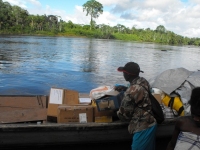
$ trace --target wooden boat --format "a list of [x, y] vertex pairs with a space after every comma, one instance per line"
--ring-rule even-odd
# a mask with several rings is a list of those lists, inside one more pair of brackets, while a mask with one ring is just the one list
[[[83, 123], [85, 124], [77, 123], [69, 123], [65, 124], [57, 123], [45, 123], [37, 124], [39, 123], [9, 124], [0, 124], [0, 148], [4, 147], [13, 146], [17, 146], [24, 145], [22, 146], [38, 145], [42, 145], [61, 144], [73, 144], [90, 143], [117, 142], [130, 141], [132, 137], [127, 131], [127, 127], [128, 123], [121, 122], [119, 121], [109, 123]], [[158, 126], [157, 133], [157, 137], [160, 138], [171, 137], [174, 124], [172, 120], [167, 120], [162, 124]]]
[[[46, 105], [40, 103], [40, 104], [36, 109], [36, 105], [35, 107], [26, 106], [30, 108], [12, 108], [15, 110], [11, 110], [11, 108], [7, 108], [7, 110], [11, 111], [10, 114], [15, 114], [20, 121], [21, 118], [21, 122], [12, 123], [8, 123], [2, 122], [0, 125], [0, 148], [20, 146], [21, 145], [25, 146], [38, 145], [64, 144], [73, 144], [90, 143], [113, 142], [132, 141], [132, 136], [128, 132], [127, 128], [128, 124], [127, 122], [122, 122], [117, 119], [110, 123], [97, 123], [93, 122], [87, 123], [57, 123], [45, 121], [40, 116], [38, 120], [22, 121], [23, 117], [21, 117], [16, 113], [20, 111], [22, 112], [18, 114], [23, 114], [27, 120], [28, 116], [26, 115], [31, 112], [31, 117], [36, 119], [38, 114], [37, 111], [44, 112], [39, 109], [46, 108]], [[158, 138], [170, 137], [173, 131], [175, 119], [166, 119], [162, 124], [158, 125], [157, 134]], [[6, 114], [6, 110], [2, 106], [2, 101], [5, 102], [6, 96], [0, 96], [0, 114]], [[29, 100], [26, 101], [31, 101], [29, 95]], [[33, 95], [32, 98], [36, 98]], [[16, 97], [15, 95], [11, 97]], [[0, 115], [1, 120], [2, 115]]]

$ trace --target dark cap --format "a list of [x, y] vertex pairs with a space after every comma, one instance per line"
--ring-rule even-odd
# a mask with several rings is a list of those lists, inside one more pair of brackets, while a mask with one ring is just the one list
[[143, 71], [141, 71], [139, 65], [137, 63], [133, 62], [129, 62], [123, 67], [119, 67], [118, 70], [120, 72], [124, 72], [131, 75], [139, 75], [139, 72], [142, 72], [143, 74]]

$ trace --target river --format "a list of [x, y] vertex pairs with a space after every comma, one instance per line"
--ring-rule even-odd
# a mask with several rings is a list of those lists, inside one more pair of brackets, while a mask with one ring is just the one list
[[[127, 62], [132, 61], [137, 62], [144, 73], [139, 74], [149, 80], [165, 70], [183, 67], [191, 71], [195, 71], [200, 70], [200, 48], [193, 46], [173, 46], [150, 43], [129, 42], [125, 41], [95, 39], [71, 37], [56, 37], [34, 36], [0, 36], [0, 95], [48, 95], [51, 87], [64, 88], [75, 90], [81, 93], [88, 93], [94, 88], [104, 85], [127, 84], [124, 80], [122, 73], [117, 71], [118, 66], [124, 66]], [[94, 149], [130, 149], [130, 140], [125, 143], [109, 143], [105, 145], [98, 146]], [[49, 147], [39, 147], [43, 149], [63, 149], [67, 147], [70, 149], [92, 149], [97, 145], [79, 145], [75, 146], [63, 145], [56, 145]], [[165, 147], [171, 138], [166, 139], [157, 139], [157, 143], [156, 145], [158, 150], [167, 148]]]
[[130, 61], [138, 62], [143, 73], [139, 74], [149, 80], [165, 70], [183, 67], [191, 71], [196, 71], [200, 69], [200, 48], [193, 46], [176, 46], [162, 45], [151, 43], [130, 42], [115, 40], [91, 39], [87, 38], [65, 37], [26, 36], [0, 36], [0, 95], [48, 95], [51, 87], [65, 88], [75, 90], [81, 93], [88, 93], [94, 88], [104, 85], [127, 84], [124, 80], [122, 73], [118, 72], [117, 68]]

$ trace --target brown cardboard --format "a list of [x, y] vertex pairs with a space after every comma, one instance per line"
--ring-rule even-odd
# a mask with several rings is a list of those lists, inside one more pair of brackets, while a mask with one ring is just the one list
[[[63, 104], [64, 90], [65, 89], [57, 88], [51, 88], [50, 91], [48, 103], [47, 116], [47, 119], [49, 122], [48, 118], [49, 118], [48, 116], [55, 117], [57, 117], [57, 109], [60, 104]], [[59, 95], [55, 95], [55, 97], [52, 96], [52, 95], [53, 89], [59, 90], [63, 93], [58, 96]], [[57, 105], [56, 103], [57, 101]]]
[[113, 116], [114, 115], [114, 111], [113, 110], [99, 111], [98, 110], [97, 106], [94, 106], [94, 117], [108, 116]]
[[106, 101], [102, 100], [101, 103], [100, 101], [98, 105], [99, 107], [100, 112], [102, 110], [106, 110], [107, 108], [110, 109], [115, 109], [115, 107], [114, 100]]
[[0, 123], [10, 123], [21, 122], [38, 121], [42, 121], [40, 120], [46, 121], [47, 111], [47, 106], [48, 96], [23, 96], [17, 95], [19, 96], [0, 96]]
[[104, 97], [103, 97], [99, 99], [95, 100], [98, 110], [98, 111], [102, 111], [113, 110], [119, 109], [120, 105], [119, 98], [118, 100], [117, 96], [106, 96]]
[[[47, 116], [56, 117], [57, 117], [57, 110], [59, 106], [63, 104], [70, 105], [75, 105], [79, 103], [79, 95], [77, 91], [67, 89], [57, 88], [51, 88], [50, 93], [48, 105]], [[59, 93], [58, 95], [54, 95], [55, 99], [52, 100], [51, 98], [53, 90], [51, 89], [58, 90], [62, 93]], [[57, 102], [56, 98], [60, 99]], [[58, 102], [57, 104], [55, 103]], [[58, 93], [54, 93], [56, 94]]]
[[160, 94], [156, 94], [154, 93], [152, 94], [160, 104], [162, 103], [161, 96]]
[[115, 114], [113, 110], [99, 111], [98, 110], [97, 106], [94, 100], [92, 100], [92, 104], [91, 104], [94, 108], [94, 119], [96, 117], [109, 116], [114, 116], [114, 114]]
[[0, 115], [0, 123], [13, 123], [22, 122], [39, 121], [46, 121], [46, 117], [47, 111], [46, 107], [45, 109], [37, 108], [33, 108], [35, 109], [24, 109], [14, 110], [6, 112], [1, 112]]
[[120, 93], [116, 91], [114, 91], [110, 92], [110, 95], [107, 95], [107, 92], [106, 95], [98, 99], [95, 99], [96, 104], [98, 109], [98, 111], [116, 110], [119, 109], [120, 105], [121, 105], [121, 101], [123, 96], [123, 93]]
[[49, 102], [47, 112], [47, 116], [57, 117], [57, 109], [60, 104], [50, 104]]
[[64, 89], [64, 93], [63, 104], [71, 105], [78, 104], [79, 104], [79, 93], [77, 91], [66, 89]]
[[93, 122], [93, 107], [90, 105], [86, 106], [84, 105], [82, 106], [78, 105], [74, 106], [70, 105], [61, 105], [59, 106], [58, 107], [58, 112], [57, 123], [66, 123], [75, 122], [79, 122], [79, 114], [82, 113], [86, 113], [87, 117], [87, 122]]
[[17, 96], [2, 96], [4, 95], [0, 96], [0, 104], [1, 108], [0, 109], [0, 113], [6, 111], [22, 109], [24, 109], [31, 108], [29, 109], [36, 108], [47, 108], [47, 101], [48, 97], [46, 96], [19, 96], [21, 95]]

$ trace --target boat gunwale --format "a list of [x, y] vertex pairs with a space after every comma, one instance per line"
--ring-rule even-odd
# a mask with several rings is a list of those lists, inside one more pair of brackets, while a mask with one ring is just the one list
[[[121, 122], [120, 120], [109, 123], [97, 123], [93, 122], [85, 123], [54, 123], [50, 122], [42, 123], [38, 122], [34, 123], [14, 123], [4, 124], [0, 124], [0, 132], [11, 131], [28, 131], [35, 130], [46, 131], [50, 131], [54, 130], [54, 131], [73, 130], [100, 130], [104, 129], [105, 130], [121, 128], [128, 127], [129, 122]], [[158, 124], [158, 128], [160, 126], [163, 126], [174, 125], [174, 124], [176, 120], [175, 119], [165, 120], [162, 124]]]

